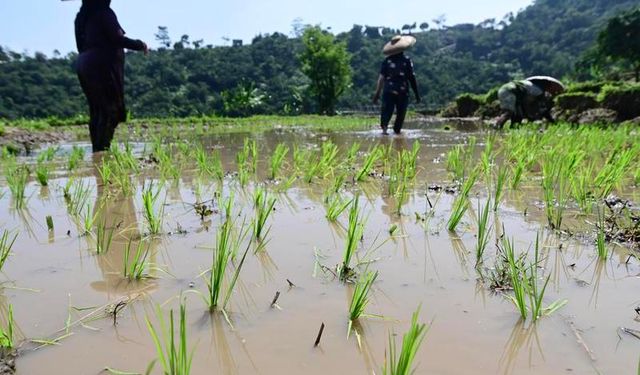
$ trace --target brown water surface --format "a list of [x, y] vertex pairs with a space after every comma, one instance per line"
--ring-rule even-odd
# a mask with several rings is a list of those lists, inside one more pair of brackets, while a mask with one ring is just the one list
[[[192, 374], [381, 374], [389, 332], [398, 333], [397, 341], [409, 326], [411, 315], [420, 305], [420, 318], [431, 326], [416, 358], [417, 374], [628, 374], [637, 372], [640, 340], [618, 332], [619, 327], [640, 329], [634, 309], [639, 303], [638, 287], [639, 261], [627, 262], [626, 250], [617, 248], [609, 261], [598, 261], [594, 247], [589, 241], [560, 236], [546, 229], [539, 185], [532, 177], [519, 191], [508, 191], [496, 218], [492, 217], [493, 233], [486, 255], [492, 262], [495, 255], [494, 237], [503, 231], [514, 240], [519, 251], [529, 250], [540, 232], [544, 259], [540, 269], [550, 277], [545, 303], [567, 298], [567, 306], [535, 323], [523, 322], [511, 302], [482, 283], [475, 268], [475, 212], [469, 212], [455, 234], [445, 228], [455, 196], [426, 189], [428, 185], [451, 185], [444, 163], [444, 154], [472, 133], [409, 129], [400, 137], [382, 137], [375, 131], [331, 133], [316, 133], [300, 130], [275, 130], [259, 134], [224, 135], [203, 139], [205, 146], [220, 150], [226, 171], [235, 171], [235, 154], [242, 146], [245, 136], [257, 138], [261, 155], [269, 155], [277, 143], [314, 147], [329, 139], [345, 150], [355, 141], [365, 150], [378, 142], [398, 149], [410, 149], [415, 140], [421, 143], [418, 179], [401, 216], [394, 214], [395, 201], [386, 195], [386, 183], [373, 179], [343, 193], [347, 198], [359, 189], [367, 221], [361, 254], [381, 244], [369, 258], [369, 268], [380, 272], [367, 312], [384, 318], [361, 318], [357, 327], [361, 345], [354, 334], [347, 340], [348, 310], [353, 287], [318, 269], [317, 261], [332, 269], [341, 261], [347, 218], [344, 213], [336, 226], [326, 221], [323, 197], [327, 184], [297, 182], [285, 193], [275, 193], [278, 199], [264, 250], [248, 256], [228, 309], [231, 326], [220, 312], [211, 314], [197, 291], [206, 292], [206, 285], [199, 275], [210, 267], [216, 230], [223, 220], [218, 212], [202, 222], [192, 209], [197, 193], [210, 200], [221, 187], [214, 181], [201, 180], [186, 170], [180, 182], [166, 184], [164, 232], [170, 232], [151, 241], [150, 260], [163, 270], [151, 270], [157, 278], [132, 283], [122, 277], [124, 250], [129, 238], [138, 239], [147, 232], [142, 217], [141, 186], [149, 174], [131, 178], [138, 190], [130, 198], [117, 194], [108, 198], [98, 218], [117, 228], [114, 243], [106, 254], [95, 255], [95, 243], [70, 216], [61, 191], [69, 176], [62, 165], [48, 188], [29, 183], [27, 209], [15, 210], [8, 189], [0, 202], [0, 227], [20, 233], [14, 249], [3, 270], [0, 303], [3, 314], [12, 303], [21, 343], [18, 374], [96, 374], [106, 367], [140, 373], [157, 356], [144, 319], [148, 315], [155, 323], [154, 308], [159, 303], [164, 311], [177, 308], [181, 292], [187, 301], [189, 344], [195, 348]], [[225, 197], [234, 191], [237, 212], [252, 217], [253, 182], [244, 190], [229, 176], [221, 189]], [[95, 206], [107, 193], [89, 156], [79, 175], [93, 187], [90, 202]], [[566, 225], [578, 232], [586, 219], [569, 210]], [[472, 194], [472, 208], [486, 200], [486, 188], [478, 184]], [[128, 301], [114, 325], [109, 311], [119, 301]], [[70, 333], [56, 345], [41, 346], [28, 340], [57, 338]], [[312, 347], [321, 322], [327, 324], [319, 348]], [[415, 212], [433, 214], [428, 223], [416, 222]], [[55, 231], [49, 234], [44, 220], [47, 215], [54, 217]], [[400, 227], [399, 234], [390, 239], [388, 230], [394, 223]], [[267, 162], [263, 162], [257, 181], [265, 181]], [[278, 308], [269, 307], [274, 296], [279, 291]], [[479, 146], [480, 152], [484, 135], [478, 132]], [[429, 210], [427, 195], [435, 207]]]

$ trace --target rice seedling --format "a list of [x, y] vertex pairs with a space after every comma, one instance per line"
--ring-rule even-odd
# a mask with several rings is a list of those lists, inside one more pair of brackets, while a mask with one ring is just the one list
[[[190, 374], [194, 350], [188, 350], [187, 335], [186, 308], [184, 303], [181, 303], [178, 323], [179, 332], [177, 338], [175, 334], [175, 326], [173, 309], [169, 313], [169, 323], [168, 327], [160, 307], [157, 308], [156, 315], [159, 321], [159, 327], [157, 330], [148, 317], [145, 317], [146, 324], [155, 345], [157, 358], [161, 365], [165, 375], [188, 375]], [[152, 364], [146, 373], [151, 373]]]
[[210, 159], [207, 153], [201, 145], [198, 145], [195, 150], [195, 154], [196, 162], [200, 174], [204, 176], [208, 176], [212, 174], [212, 171]]
[[560, 160], [551, 155], [542, 164], [543, 177], [542, 182], [545, 205], [545, 211], [549, 225], [553, 229], [558, 231], [561, 227], [562, 221], [567, 198], [567, 192], [566, 181], [568, 175], [570, 175], [571, 168], [567, 168], [568, 164], [563, 164], [563, 160]]
[[138, 243], [133, 254], [133, 259], [131, 259], [132, 240], [130, 239], [125, 248], [123, 264], [123, 276], [131, 280], [139, 280], [149, 277], [147, 272], [150, 266], [147, 260], [149, 253], [149, 245], [145, 248], [143, 240]]
[[153, 183], [149, 183], [147, 187], [143, 186], [142, 197], [144, 210], [143, 215], [147, 224], [150, 234], [154, 235], [159, 234], [162, 229], [164, 210], [164, 203], [162, 203], [160, 210], [156, 209], [161, 190], [160, 187], [154, 190]]
[[17, 232], [12, 239], [9, 231], [5, 230], [2, 232], [2, 236], [0, 236], [0, 271], [2, 270], [6, 261], [10, 255], [13, 246], [18, 236]]
[[115, 231], [115, 227], [107, 228], [107, 219], [106, 217], [96, 226], [96, 254], [103, 254], [107, 253], [110, 249], [112, 243], [113, 237]]
[[305, 169], [304, 170], [304, 174], [303, 179], [306, 183], [310, 184], [313, 180], [320, 172], [323, 168], [323, 166], [319, 160], [315, 159], [310, 159]]
[[457, 145], [450, 150], [449, 150], [446, 157], [447, 163], [447, 170], [452, 173], [454, 180], [460, 180], [464, 178], [465, 171], [464, 154], [464, 147], [461, 145]]
[[594, 182], [595, 186], [601, 187], [600, 197], [607, 197], [619, 183], [620, 181], [625, 175], [628, 169], [635, 157], [635, 150], [631, 149], [622, 150], [615, 149], [609, 157], [605, 165], [595, 178]]
[[480, 161], [480, 165], [482, 173], [485, 177], [487, 181], [487, 185], [489, 186], [491, 181], [491, 173], [492, 167], [494, 163], [494, 155], [493, 153], [495, 136], [488, 136], [486, 139], [485, 147], [481, 155]]
[[107, 185], [111, 185], [114, 181], [114, 170], [111, 165], [111, 163], [103, 158], [101, 163], [100, 165], [96, 165], [96, 169], [97, 169], [103, 184], [109, 186]]
[[462, 187], [460, 195], [456, 198], [453, 204], [452, 212], [448, 221], [447, 226], [448, 230], [452, 232], [455, 231], [465, 214], [468, 208], [468, 199], [470, 191], [477, 179], [479, 173], [475, 169], [468, 177], [465, 181]]
[[488, 222], [489, 214], [489, 209], [491, 202], [489, 199], [482, 208], [478, 200], [478, 211], [479, 215], [478, 222], [477, 238], [476, 249], [476, 268], [483, 263], [484, 253], [488, 244], [489, 240], [489, 235], [491, 231], [492, 227]]
[[526, 162], [522, 161], [523, 160], [518, 160], [515, 165], [512, 169], [511, 189], [513, 190], [517, 190], [522, 180], [523, 175], [526, 168]]
[[257, 143], [255, 139], [249, 140], [245, 138], [244, 144], [244, 148], [248, 149], [247, 153], [250, 158], [251, 162], [250, 161], [251, 171], [252, 173], [256, 173], [258, 169], [258, 148]]
[[409, 180], [411, 179], [408, 174], [406, 169], [405, 172], [399, 177], [398, 181], [398, 185], [394, 193], [395, 203], [395, 211], [396, 215], [401, 216], [402, 212], [402, 207], [406, 202], [408, 198]]
[[403, 152], [402, 155], [404, 155], [402, 162], [408, 176], [412, 179], [417, 175], [417, 169], [418, 157], [421, 147], [420, 142], [416, 140], [413, 144], [411, 152]]
[[68, 161], [68, 165], [67, 163], [68, 170], [72, 171], [76, 169], [84, 159], [85, 155], [85, 151], [83, 148], [74, 145], [69, 156]]
[[284, 144], [282, 143], [277, 145], [272, 156], [270, 160], [270, 177], [273, 181], [276, 179], [283, 164], [284, 160], [286, 156], [290, 149]]
[[270, 197], [264, 189], [258, 187], [254, 194], [254, 200], [256, 212], [252, 225], [254, 230], [254, 239], [257, 241], [261, 241], [268, 233], [269, 229], [266, 228], [266, 222], [274, 210], [274, 208], [276, 201], [275, 197]]
[[343, 255], [343, 260], [338, 269], [338, 273], [342, 281], [344, 281], [351, 277], [355, 273], [351, 267], [351, 261], [357, 250], [358, 246], [364, 235], [365, 222], [360, 211], [359, 204], [359, 198], [355, 197], [352, 201], [349, 215], [349, 219], [347, 231], [347, 237], [345, 245], [345, 249]]
[[570, 178], [570, 182], [572, 194], [576, 202], [583, 212], [590, 213], [592, 205], [592, 195], [590, 185], [593, 180], [593, 176], [594, 164], [592, 163], [581, 169], [579, 173], [573, 174]]
[[345, 161], [346, 165], [349, 167], [353, 166], [354, 163], [361, 146], [360, 143], [356, 142], [352, 143], [350, 147], [347, 151]]
[[78, 220], [81, 220], [82, 228], [83, 232], [82, 235], [90, 234], [92, 230], [100, 213], [100, 209], [93, 211], [93, 207], [91, 205], [87, 204], [83, 212], [79, 216]]
[[[234, 237], [233, 222], [228, 218], [220, 227], [217, 233], [216, 245], [213, 252], [211, 269], [208, 271], [209, 277], [205, 278], [208, 291], [203, 297], [208, 306], [210, 311], [214, 311], [220, 306], [223, 313], [229, 300], [249, 250], [249, 246], [246, 247], [241, 259], [237, 265], [232, 278], [228, 283], [226, 290], [223, 289], [223, 282], [232, 262], [232, 260], [237, 252], [247, 232], [242, 230]], [[220, 298], [224, 298], [221, 304]]]
[[496, 181], [494, 188], [495, 188], [493, 202], [493, 212], [497, 212], [503, 195], [506, 182], [508, 174], [508, 170], [505, 166], [501, 166], [498, 170], [497, 174]]
[[407, 333], [403, 335], [402, 345], [398, 354], [394, 335], [389, 333], [389, 342], [388, 353], [385, 351], [385, 361], [382, 373], [385, 375], [410, 375], [416, 372], [412, 369], [414, 360], [428, 330], [426, 324], [418, 323], [418, 319], [420, 308], [412, 316], [411, 326]]
[[220, 181], [222, 181], [224, 177], [224, 170], [221, 157], [219, 151], [214, 151], [211, 155], [211, 161], [210, 159], [211, 164], [210, 167], [213, 175]]
[[297, 170], [300, 170], [306, 167], [309, 153], [308, 149], [299, 147], [296, 143], [293, 146], [293, 156], [292, 154], [294, 168]]
[[239, 181], [241, 187], [245, 187], [249, 182], [250, 174], [250, 168], [245, 159], [242, 159], [242, 153], [237, 154], [237, 164], [238, 172], [237, 170], [238, 183]]
[[606, 223], [604, 211], [599, 208], [597, 216], [597, 224], [596, 247], [599, 260], [607, 260], [609, 253], [606, 244], [605, 225]]
[[218, 197], [218, 206], [223, 213], [224, 215], [225, 220], [231, 220], [232, 218], [233, 210], [233, 206], [235, 202], [235, 199], [233, 193], [227, 197], [223, 197], [221, 193], [220, 193]]
[[48, 186], [50, 173], [50, 166], [45, 164], [43, 163], [45, 162], [38, 162], [35, 169], [36, 179], [41, 186]]
[[12, 349], [15, 347], [14, 338], [14, 324], [13, 307], [10, 303], [8, 310], [8, 315], [6, 327], [0, 327], [0, 348], [7, 349]]
[[454, 173], [454, 180], [460, 181], [465, 179], [467, 171], [470, 169], [473, 163], [475, 150], [477, 141], [476, 137], [472, 136], [468, 138], [467, 146], [459, 145], [450, 151], [451, 154], [447, 154], [447, 170]]
[[565, 300], [558, 300], [546, 307], [543, 306], [543, 300], [550, 278], [550, 274], [546, 279], [541, 289], [538, 285], [538, 269], [541, 262], [539, 250], [539, 236], [537, 236], [535, 244], [534, 261], [529, 265], [525, 267], [525, 256], [516, 259], [513, 241], [503, 237], [503, 248], [508, 265], [508, 270], [513, 291], [513, 296], [507, 296], [517, 308], [520, 313], [522, 319], [526, 320], [529, 314], [531, 318], [534, 322], [544, 315], [549, 315], [563, 307], [568, 302]]
[[347, 207], [352, 204], [353, 200], [349, 200], [343, 199], [337, 194], [333, 194], [326, 197], [325, 202], [326, 214], [326, 218], [331, 222], [335, 222], [340, 215], [345, 211]]
[[327, 141], [322, 144], [322, 151], [320, 160], [318, 164], [321, 166], [319, 170], [323, 171], [326, 169], [332, 169], [335, 165], [338, 153], [338, 147], [332, 141]]
[[47, 149], [39, 153], [37, 157], [37, 162], [40, 163], [49, 162], [53, 160], [59, 148], [57, 147], [48, 147]]
[[25, 192], [30, 173], [28, 168], [26, 166], [10, 163], [7, 168], [6, 176], [6, 180], [12, 195], [14, 203], [16, 209], [20, 209], [24, 208], [25, 202]]
[[382, 150], [378, 146], [374, 146], [373, 148], [369, 150], [362, 166], [355, 176], [355, 181], [360, 182], [364, 181], [371, 171], [373, 169], [374, 165], [381, 157]]
[[330, 186], [329, 192], [334, 193], [339, 193], [340, 191], [343, 187], [346, 180], [346, 173], [342, 173], [337, 175], [331, 184], [331, 188]]
[[163, 146], [162, 144], [154, 145], [154, 149], [153, 154], [158, 163], [159, 168], [161, 177], [164, 180], [179, 180], [180, 176], [180, 170], [177, 165], [173, 158], [171, 153], [170, 146]]
[[513, 244], [513, 240], [510, 240], [505, 237], [503, 240], [503, 249], [508, 265], [508, 269], [510, 277], [511, 286], [513, 290], [513, 296], [509, 296], [510, 300], [514, 303], [521, 315], [522, 319], [526, 320], [528, 315], [527, 296], [527, 281], [523, 274], [521, 263], [516, 259], [515, 250]]
[[46, 222], [47, 228], [49, 232], [53, 232], [54, 228], [54, 224], [52, 216], [48, 215], [46, 217]]
[[91, 186], [88, 182], [86, 183], [82, 180], [77, 181], [72, 178], [70, 178], [64, 188], [64, 197], [70, 214], [76, 217], [81, 215], [87, 206], [92, 192]]
[[378, 276], [378, 272], [372, 272], [368, 271], [356, 283], [349, 309], [349, 321], [347, 333], [347, 339], [349, 337], [353, 327], [353, 323], [362, 316], [369, 302], [369, 295], [372, 286]]

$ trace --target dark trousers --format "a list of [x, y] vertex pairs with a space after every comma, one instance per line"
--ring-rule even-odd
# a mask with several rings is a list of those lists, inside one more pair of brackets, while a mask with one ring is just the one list
[[382, 99], [381, 116], [381, 125], [384, 131], [386, 131], [390, 122], [390, 121], [395, 109], [396, 115], [393, 129], [396, 134], [400, 133], [404, 122], [409, 102], [408, 94], [396, 94], [389, 92], [385, 92]]
[[77, 64], [77, 72], [79, 80], [89, 106], [90, 117], [89, 130], [94, 152], [109, 150], [117, 125], [127, 117], [124, 102], [124, 57], [117, 53], [113, 55], [112, 51], [107, 51], [96, 49], [80, 54]]
[[105, 151], [109, 149], [118, 123], [117, 112], [112, 102], [112, 98], [106, 93], [106, 90], [93, 82], [87, 82], [83, 77], [79, 77], [81, 84], [89, 105], [90, 119], [89, 126], [90, 136], [93, 148], [93, 152]]

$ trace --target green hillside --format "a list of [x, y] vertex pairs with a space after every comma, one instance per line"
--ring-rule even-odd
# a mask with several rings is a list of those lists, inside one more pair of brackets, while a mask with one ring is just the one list
[[[593, 45], [599, 30], [607, 19], [621, 11], [640, 5], [637, 0], [538, 0], [520, 13], [474, 25], [439, 26], [412, 30], [419, 42], [409, 54], [414, 60], [419, 81], [429, 108], [440, 107], [458, 94], [464, 92], [483, 92], [512, 78], [537, 74], [546, 74], [565, 77], [573, 74], [575, 65], [584, 51]], [[301, 47], [300, 40], [277, 33], [255, 37], [251, 44], [233, 47], [207, 47], [183, 37], [169, 49], [155, 50], [147, 57], [136, 54], [129, 55], [127, 63], [127, 92], [129, 108], [134, 116], [181, 116], [207, 114], [292, 113], [311, 112], [315, 109], [306, 92], [307, 79], [300, 71], [297, 56]], [[0, 48], [0, 118], [70, 116], [85, 112], [85, 105], [73, 69], [74, 53], [64, 57], [26, 56]], [[355, 25], [351, 31], [338, 35], [338, 39], [345, 41], [352, 56], [353, 84], [338, 104], [341, 109], [367, 109], [382, 58], [380, 51], [386, 40], [399, 30]], [[236, 101], [247, 97], [258, 99], [238, 113], [228, 110]]]

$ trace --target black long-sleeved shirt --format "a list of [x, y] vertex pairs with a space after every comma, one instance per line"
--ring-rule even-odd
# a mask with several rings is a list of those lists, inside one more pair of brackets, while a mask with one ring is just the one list
[[94, 49], [127, 49], [140, 51], [144, 49], [144, 43], [139, 40], [134, 40], [126, 37], [124, 31], [118, 21], [116, 15], [111, 8], [106, 8], [87, 17], [83, 26], [77, 19], [75, 27], [76, 42], [79, 53]]

